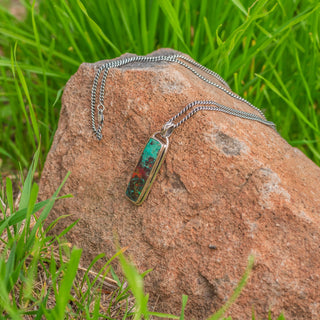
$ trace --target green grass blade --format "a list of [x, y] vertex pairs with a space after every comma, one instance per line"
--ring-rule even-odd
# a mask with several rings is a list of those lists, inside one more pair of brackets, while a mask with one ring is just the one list
[[114, 50], [115, 54], [120, 55], [121, 55], [121, 51], [116, 47], [104, 33], [100, 27], [97, 24], [89, 15], [86, 9], [83, 4], [80, 0], [77, 0], [77, 2], [82, 11], [88, 19], [93, 30], [95, 32]]
[[[48, 88], [47, 81], [46, 68], [43, 57], [41, 49], [41, 45], [40, 38], [37, 27], [35, 19], [35, 5], [36, 1], [34, 0], [33, 0], [31, 13], [32, 21], [32, 25], [33, 29], [34, 37], [36, 41], [38, 54], [40, 62], [42, 69], [43, 78], [44, 100], [44, 108], [45, 112], [44, 121], [46, 125], [45, 128], [44, 137], [43, 137], [46, 144], [47, 146], [49, 143], [49, 134], [48, 130], [49, 120], [49, 110], [48, 105], [49, 107], [48, 98]], [[31, 119], [35, 118], [34, 117], [34, 113], [33, 108], [31, 103], [31, 99], [28, 92], [28, 100], [31, 107], [30, 108]], [[36, 122], [37, 123], [37, 127], [35, 131], [36, 136], [38, 141], [40, 140], [39, 130], [38, 127], [38, 123]], [[49, 54], [48, 61], [52, 56], [52, 49]], [[26, 91], [28, 87], [25, 85], [26, 89], [24, 90]], [[51, 49], [51, 45], [49, 48]]]
[[[6, 289], [5, 284], [3, 281], [0, 281], [0, 296], [1, 306], [6, 312], [10, 317], [10, 319], [15, 320], [23, 320], [23, 319], [19, 313], [19, 312], [16, 307], [12, 306], [12, 304], [9, 298], [9, 294]], [[0, 257], [0, 265], [2, 259]]]
[[12, 275], [14, 272], [15, 267], [16, 251], [17, 246], [15, 240], [12, 246], [11, 245], [9, 256], [6, 262], [5, 274], [4, 281], [6, 285], [6, 289], [9, 293], [10, 292], [14, 283], [13, 283], [12, 279]]
[[0, 154], [2, 154], [7, 157], [13, 160], [13, 159], [12, 155], [7, 152], [6, 150], [1, 147], [0, 148]]
[[33, 244], [35, 236], [36, 233], [43, 221], [46, 219], [50, 212], [61, 189], [70, 175], [69, 171], [61, 184], [55, 192], [44, 208], [34, 226], [30, 234], [25, 246], [29, 250]]
[[184, 40], [182, 31], [177, 13], [174, 8], [172, 4], [169, 0], [158, 0], [161, 8], [165, 14], [173, 30], [173, 33], [178, 37], [184, 48], [189, 55], [192, 55], [192, 53], [188, 46], [186, 44]]
[[[12, 215], [6, 219], [1, 221], [0, 222], [0, 235], [6, 227], [9, 226], [15, 225], [22, 221], [26, 218], [27, 214], [27, 208], [24, 208], [17, 211]], [[32, 214], [34, 214], [40, 210], [48, 204], [49, 200], [45, 200], [36, 204], [35, 205], [33, 209]]]
[[209, 320], [219, 320], [225, 313], [230, 307], [238, 297], [246, 284], [252, 270], [254, 263], [254, 257], [250, 256], [248, 260], [248, 264], [244, 274], [242, 277], [233, 293], [229, 299], [215, 314], [208, 318], [206, 319]]
[[[80, 35], [81, 33], [82, 35], [86, 34], [86, 32], [84, 28], [75, 15], [73, 10], [72, 10], [67, 2], [63, 0], [60, 1], [60, 2], [63, 7], [61, 7], [57, 6], [57, 10], [60, 10], [61, 12], [65, 12], [69, 15], [68, 16], [74, 24]], [[94, 57], [96, 61], [97, 57], [94, 47], [92, 43], [88, 38], [89, 37], [83, 37], [83, 40], [85, 40], [87, 45], [87, 47], [90, 51], [90, 54], [94, 56]], [[83, 56], [83, 60], [80, 61], [85, 61], [85, 58]]]
[[[30, 45], [33, 47], [37, 48], [37, 43], [33, 40], [11, 31], [3, 28], [0, 28], [0, 34], [7, 37], [11, 38], [16, 41], [18, 42], [22, 42], [24, 44]], [[69, 57], [68, 55], [62, 53], [57, 51], [58, 50], [54, 50], [53, 55], [65, 61], [66, 62], [78, 67], [79, 65], [79, 61]], [[49, 46], [44, 46], [46, 45], [41, 44], [41, 50], [44, 52], [49, 53], [51, 49], [50, 48]]]
[[[123, 25], [129, 39], [129, 41], [137, 54], [140, 51], [137, 45], [137, 38], [136, 40], [133, 34], [134, 30], [131, 30], [130, 23], [130, 17], [132, 17], [125, 12], [122, 1], [117, 1], [116, 4], [117, 8], [119, 11], [120, 16], [123, 23]], [[112, 11], [115, 11], [114, 5], [113, 7], [110, 1], [109, 5], [110, 6]]]
[[156, 38], [157, 26], [159, 19], [159, 5], [157, 1], [152, 1], [151, 4], [151, 6], [148, 13], [149, 20], [148, 25], [148, 52], [154, 50], [155, 46]]
[[53, 319], [63, 319], [65, 314], [66, 307], [70, 299], [70, 293], [78, 268], [82, 251], [81, 249], [73, 248], [71, 255], [69, 263], [68, 261], [67, 269], [64, 275], [60, 285], [58, 294], [56, 297], [56, 304], [51, 314], [56, 318]]
[[148, 315], [151, 316], [157, 317], [159, 318], [174, 319], [179, 319], [179, 317], [174, 315], [170, 314], [155, 312], [150, 312], [149, 310]]
[[[318, 134], [320, 134], [320, 131], [318, 131], [317, 127], [316, 127], [308, 120], [304, 114], [292, 101], [287, 99], [272, 82], [262, 76], [258, 74], [256, 76], [262, 79], [270, 89], [280, 97], [283, 101], [287, 103], [290, 108], [295, 112], [300, 119]], [[282, 84], [282, 81], [279, 76], [278, 79]]]
[[13, 196], [12, 182], [10, 178], [7, 177], [6, 180], [6, 192], [7, 202], [9, 206], [10, 211], [10, 215], [13, 215], [14, 213]]
[[35, 183], [34, 183], [31, 190], [29, 199], [28, 208], [27, 206], [26, 223], [25, 221], [26, 227], [25, 226], [26, 232], [26, 238], [30, 230], [29, 228], [30, 226], [30, 220], [33, 213], [34, 209], [37, 199], [39, 190], [39, 186]]
[[[47, 245], [51, 245], [58, 240], [58, 241], [72, 229], [79, 221], [79, 219], [69, 225], [60, 233], [55, 238], [52, 242]], [[55, 223], [59, 220], [67, 217], [70, 215], [64, 215], [57, 218], [54, 223]], [[50, 226], [46, 229], [46, 233], [51, 229], [53, 228], [54, 224], [50, 224]]]
[[232, 0], [233, 3], [246, 17], [248, 13], [244, 7], [240, 0]]
[[[26, 63], [16, 62], [16, 64], [18, 64], [21, 69], [21, 70], [29, 72], [36, 74], [41, 74], [44, 72], [43, 71], [42, 67], [40, 67], [32, 65]], [[48, 77], [60, 78], [66, 80], [69, 78], [69, 75], [65, 73], [59, 73], [48, 70], [46, 73]], [[11, 67], [11, 62], [10, 60], [3, 57], [0, 57], [0, 66], [7, 67]]]
[[135, 298], [136, 304], [136, 311], [134, 319], [139, 319], [143, 316], [141, 315], [147, 316], [148, 312], [147, 308], [147, 304], [146, 297], [144, 293], [142, 276], [140, 275], [136, 269], [133, 264], [127, 261], [123, 254], [119, 254], [119, 260], [121, 264], [124, 273], [129, 285], [130, 289], [132, 292]]
[[182, 298], [182, 307], [181, 314], [179, 319], [182, 320], [184, 319], [184, 314], [188, 299], [188, 296], [187, 295], [183, 295]]
[[146, 0], [140, 0], [140, 28], [143, 50], [143, 54], [147, 54], [148, 52], [148, 34], [147, 25], [146, 6]]
[[24, 209], [26, 209], [28, 206], [29, 201], [30, 197], [32, 182], [34, 174], [36, 170], [37, 164], [38, 166], [38, 162], [40, 151], [40, 145], [39, 147], [36, 151], [26, 179], [25, 178], [24, 184], [21, 195], [21, 197], [19, 205], [19, 210]]
[[19, 79], [23, 89], [28, 102], [28, 107], [30, 114], [33, 131], [37, 140], [37, 142], [40, 142], [40, 134], [37, 120], [33, 105], [31, 99], [27, 85], [25, 78], [23, 74], [19, 65], [16, 65], [16, 70], [19, 77]]

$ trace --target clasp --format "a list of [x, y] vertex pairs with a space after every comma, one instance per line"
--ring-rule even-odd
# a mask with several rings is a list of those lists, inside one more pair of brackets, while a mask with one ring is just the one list
[[170, 137], [170, 136], [175, 128], [175, 124], [171, 121], [173, 120], [170, 120], [166, 123], [165, 123], [160, 132], [160, 134], [163, 138], [167, 138]]

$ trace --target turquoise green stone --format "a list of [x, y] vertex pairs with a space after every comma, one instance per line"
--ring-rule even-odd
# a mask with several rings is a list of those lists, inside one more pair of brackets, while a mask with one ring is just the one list
[[142, 153], [138, 163], [133, 173], [130, 181], [127, 188], [126, 194], [131, 201], [136, 202], [141, 194], [142, 191], [145, 186], [146, 182], [148, 178], [159, 153], [161, 149], [161, 143], [154, 138], [150, 138], [147, 144]]

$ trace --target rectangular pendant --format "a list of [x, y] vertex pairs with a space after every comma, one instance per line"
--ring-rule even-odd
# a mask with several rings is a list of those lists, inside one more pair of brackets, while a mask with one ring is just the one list
[[136, 167], [129, 182], [126, 192], [126, 196], [136, 205], [141, 205], [144, 200], [147, 196], [163, 161], [169, 145], [169, 139], [165, 138], [161, 139], [156, 137], [157, 133], [150, 138], [145, 147], [143, 151]]

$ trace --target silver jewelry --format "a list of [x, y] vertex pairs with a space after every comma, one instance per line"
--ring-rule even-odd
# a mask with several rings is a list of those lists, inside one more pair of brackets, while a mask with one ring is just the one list
[[[142, 204], [149, 192], [156, 175], [159, 170], [169, 146], [169, 138], [173, 131], [196, 113], [200, 111], [217, 111], [249, 120], [257, 121], [276, 130], [275, 124], [267, 120], [262, 111], [246, 100], [235, 93], [231, 92], [229, 85], [221, 76], [191, 59], [182, 55], [178, 54], [177, 55], [159, 56], [137, 56], [121, 59], [106, 63], [99, 68], [94, 78], [91, 94], [91, 115], [92, 129], [98, 140], [101, 140], [104, 117], [103, 113], [105, 108], [104, 103], [105, 85], [109, 70], [112, 68], [117, 68], [130, 63], [139, 62], [143, 63], [165, 61], [179, 64], [192, 72], [199, 78], [209, 84], [221, 90], [232, 97], [246, 104], [259, 114], [259, 115], [238, 110], [228, 107], [211, 100], [204, 100], [194, 101], [185, 106], [181, 111], [164, 124], [160, 132], [155, 133], [148, 141], [143, 151], [126, 190], [126, 194], [130, 201], [138, 205]], [[199, 73], [200, 70], [213, 77], [223, 85], [213, 82]], [[98, 84], [102, 72], [98, 104], [96, 108], [96, 100]], [[179, 122], [173, 122], [185, 114], [186, 114]], [[96, 110], [97, 108], [97, 126], [96, 125]]]

